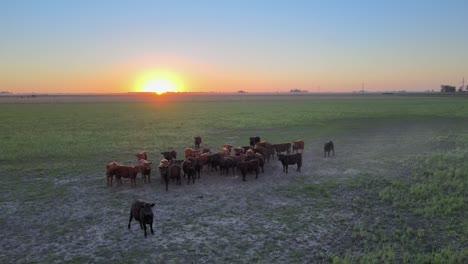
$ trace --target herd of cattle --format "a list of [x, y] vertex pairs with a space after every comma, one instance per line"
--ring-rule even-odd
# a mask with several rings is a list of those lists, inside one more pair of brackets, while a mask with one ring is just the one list
[[[255, 173], [257, 179], [260, 171], [264, 172], [264, 164], [276, 155], [283, 166], [283, 172], [288, 173], [288, 166], [296, 164], [299, 172], [302, 166], [302, 153], [304, 150], [304, 141], [293, 141], [293, 144], [289, 143], [273, 144], [266, 141], [261, 141], [259, 137], [250, 137], [249, 140], [250, 145], [235, 148], [230, 144], [225, 144], [220, 152], [212, 153], [210, 149], [206, 148], [200, 149], [202, 140], [200, 136], [194, 137], [195, 148], [186, 148], [184, 152], [185, 158], [184, 160], [177, 159], [177, 152], [173, 150], [160, 153], [165, 157], [160, 161], [158, 166], [161, 177], [161, 183], [165, 183], [167, 192], [170, 180], [181, 186], [182, 177], [187, 177], [187, 184], [194, 183], [196, 178], [200, 179], [200, 175], [204, 167], [207, 167], [210, 172], [219, 171], [221, 175], [228, 175], [230, 170], [234, 176], [236, 169], [242, 176], [243, 181], [246, 181], [246, 175], [249, 173]], [[144, 183], [151, 182], [150, 176], [152, 169], [152, 162], [148, 161], [148, 152], [140, 152], [135, 155], [138, 161], [135, 166], [126, 166], [114, 161], [106, 164], [106, 177], [108, 186], [112, 186], [114, 176], [118, 185], [122, 185], [122, 178], [129, 178], [131, 186], [135, 186], [137, 175], [141, 174]], [[332, 140], [324, 144], [324, 156], [330, 156], [330, 151], [334, 156], [334, 146]]]
[[[228, 175], [230, 169], [234, 175], [236, 168], [242, 175], [244, 182], [246, 179], [246, 174], [255, 172], [257, 179], [260, 169], [264, 172], [264, 164], [276, 155], [283, 166], [283, 172], [288, 173], [288, 166], [297, 164], [297, 171], [300, 171], [302, 164], [302, 154], [304, 150], [304, 141], [293, 141], [293, 143], [271, 144], [266, 141], [260, 141], [260, 137], [250, 137], [250, 145], [236, 148], [229, 144], [224, 145], [220, 152], [212, 154], [209, 148], [200, 149], [202, 138], [198, 136], [194, 138], [195, 149], [190, 148], [186, 148], [184, 152], [185, 156], [185, 160], [177, 160], [177, 153], [173, 150], [160, 153], [165, 157], [159, 163], [159, 171], [161, 175], [161, 183], [165, 183], [167, 192], [170, 180], [175, 181], [177, 185], [181, 185], [182, 172], [188, 179], [187, 184], [194, 183], [196, 178], [200, 178], [201, 172], [204, 166], [208, 167], [211, 171], [219, 169], [221, 175]], [[144, 182], [150, 183], [151, 166], [152, 162], [148, 161], [148, 156], [147, 152], [141, 152], [136, 154], [138, 161], [137, 165], [133, 166], [128, 166], [122, 165], [116, 162], [111, 162], [106, 165], [106, 177], [108, 186], [112, 186], [113, 177], [115, 177], [117, 184], [122, 184], [122, 178], [129, 178], [132, 186], [136, 186], [136, 178], [139, 172], [141, 174]], [[149, 225], [151, 234], [154, 235], [153, 226], [153, 216], [152, 208], [156, 204], [147, 202], [140, 200], [135, 200], [131, 206], [128, 227], [130, 230], [132, 218], [139, 222], [140, 228], [144, 230], [145, 237], [147, 237], [147, 229], [146, 225]], [[330, 141], [324, 144], [324, 156], [330, 156], [330, 152], [334, 157], [334, 143]]]

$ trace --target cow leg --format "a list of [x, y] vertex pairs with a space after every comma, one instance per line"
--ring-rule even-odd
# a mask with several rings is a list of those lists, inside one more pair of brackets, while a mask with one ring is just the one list
[[145, 238], [147, 237], [147, 231], [146, 224], [141, 224], [144, 226], [144, 230]]
[[256, 180], [258, 177], [259, 171], [258, 167], [255, 171], [256, 173]]
[[130, 229], [130, 224], [133, 218], [132, 211], [130, 211], [129, 223], [128, 224], [128, 229]]
[[168, 188], [169, 180], [168, 176], [164, 176], [164, 179], [166, 187], [166, 191], [168, 191]]
[[148, 224], [150, 225], [151, 234], [154, 235], [153, 226], [153, 224], [152, 223]]

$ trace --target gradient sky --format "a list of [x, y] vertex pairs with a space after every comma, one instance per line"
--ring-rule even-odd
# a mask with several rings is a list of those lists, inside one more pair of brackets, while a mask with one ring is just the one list
[[93, 0], [70, 1], [30, 1], [16, 0], [0, 2], [0, 91], [19, 93], [58, 93], [121, 92], [134, 91], [135, 81], [148, 71], [166, 71], [178, 76], [185, 91], [227, 91], [272, 92], [304, 89], [314, 92], [342, 92], [360, 90], [363, 83], [366, 91], [406, 90], [410, 91], [439, 90], [441, 84], [461, 85], [462, 78], [468, 76], [468, 0], [424, 1], [358, 1], [286, 1], [141, 1]]

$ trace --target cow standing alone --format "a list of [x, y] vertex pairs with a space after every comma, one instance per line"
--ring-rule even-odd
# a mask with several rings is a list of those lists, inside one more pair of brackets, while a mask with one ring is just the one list
[[333, 152], [333, 157], [334, 155], [334, 143], [331, 141], [324, 143], [324, 157], [326, 157], [328, 153], [328, 157], [330, 156], [330, 152]]
[[201, 141], [202, 143], [202, 138], [200, 136], [196, 136], [195, 138], [194, 136], [194, 140], [195, 148], [199, 149], [200, 147]]
[[147, 229], [146, 224], [149, 224], [151, 233], [152, 234], [154, 235], [153, 226], [153, 218], [154, 216], [151, 208], [155, 205], [154, 203], [150, 204], [140, 200], [136, 200], [132, 205], [130, 212], [129, 222], [128, 225], [128, 229], [130, 229], [130, 225], [133, 218], [135, 218], [135, 220], [139, 221], [141, 229], [145, 229], [144, 230], [145, 237], [147, 237]]

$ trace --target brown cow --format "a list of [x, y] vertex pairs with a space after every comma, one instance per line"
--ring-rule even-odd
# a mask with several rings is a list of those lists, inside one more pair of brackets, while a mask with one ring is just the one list
[[199, 149], [200, 147], [201, 141], [202, 143], [202, 138], [200, 136], [196, 136], [195, 138], [194, 136], [194, 140], [195, 148]]
[[242, 147], [238, 147], [234, 149], [234, 155], [239, 156], [242, 154], [244, 154], [244, 148]]
[[230, 150], [228, 148], [224, 147], [223, 147], [220, 153], [223, 157], [231, 156], [230, 155]]
[[139, 168], [135, 166], [115, 165], [109, 170], [109, 174], [111, 177], [115, 175], [117, 183], [122, 185], [122, 181], [121, 178], [129, 178], [131, 182], [132, 187], [136, 186], [136, 177], [137, 175], [140, 170]]
[[200, 178], [200, 173], [204, 165], [209, 165], [210, 163], [210, 161], [211, 153], [207, 152], [208, 153], [203, 153], [195, 157], [196, 163], [197, 164], [200, 166], [199, 169], [197, 169], [198, 178]]
[[282, 143], [280, 144], [274, 144], [272, 145], [274, 149], [275, 149], [277, 153], [276, 154], [278, 155], [283, 153], [281, 152], [286, 152], [288, 154], [290, 153], [291, 147], [291, 143]]
[[116, 166], [120, 165], [119, 163], [115, 162], [110, 162], [110, 163], [106, 165], [106, 174], [107, 184], [108, 186], [112, 186], [113, 176], [114, 176], [111, 172]]
[[190, 157], [196, 157], [200, 152], [201, 151], [190, 148], [186, 148], [184, 152], [185, 153], [185, 157], [186, 159]]
[[137, 165], [138, 169], [139, 168], [141, 175], [142, 173], [142, 178], [145, 184], [147, 181], [148, 178], [148, 183], [150, 183], [151, 165], [153, 163], [143, 159], [140, 159]]
[[298, 154], [300, 149], [302, 154], [304, 150], [304, 141], [300, 140], [298, 141], [293, 141], [293, 147], [292, 145], [293, 151], [294, 152], [295, 150]]
[[166, 185], [166, 191], [168, 191], [169, 176], [168, 172], [168, 168], [170, 164], [170, 162], [166, 159], [162, 159], [159, 164], [159, 169], [161, 177], [161, 183], [163, 183], [163, 181]]
[[230, 155], [233, 147], [233, 145], [229, 144], [225, 144], [224, 147], [225, 148], [228, 150], [228, 154]]
[[254, 156], [254, 152], [255, 154], [254, 150], [250, 149], [249, 148], [246, 152], [246, 155], [247, 157]]
[[271, 154], [270, 149], [264, 148], [266, 147], [261, 147], [257, 145], [255, 146], [257, 147], [252, 150], [256, 153], [257, 153], [261, 154], [264, 158], [269, 164], [270, 158], [270, 152]]
[[147, 152], [140, 152], [134, 155], [137, 157], [138, 160], [144, 159], [142, 160], [148, 160], [148, 156]]
[[245, 156], [246, 155], [242, 154], [238, 156], [229, 156], [229, 158], [231, 158], [235, 163], [236, 164], [240, 162], [244, 161], [245, 157]]
[[265, 148], [269, 142], [265, 141], [261, 141], [255, 144], [255, 148], [259, 146], [260, 147], [261, 147]]
[[177, 163], [172, 163], [168, 168], [168, 174], [169, 178], [173, 181], [175, 180], [176, 181], [176, 185], [181, 185], [181, 176], [182, 172], [181, 165]]

